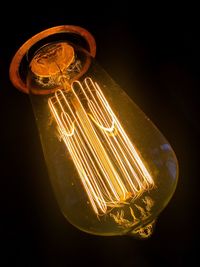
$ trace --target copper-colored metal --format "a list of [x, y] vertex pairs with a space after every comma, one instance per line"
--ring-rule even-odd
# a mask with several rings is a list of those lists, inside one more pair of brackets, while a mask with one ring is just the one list
[[19, 49], [14, 56], [11, 62], [9, 71], [10, 79], [15, 87], [21, 91], [25, 93], [29, 93], [29, 91], [27, 87], [25, 82], [21, 79], [19, 72], [20, 65], [23, 58], [27, 52], [34, 44], [48, 36], [53, 35], [59, 33], [71, 33], [79, 35], [84, 39], [85, 39], [89, 46], [89, 52], [92, 57], [95, 57], [96, 53], [96, 43], [94, 37], [86, 30], [85, 29], [78, 26], [68, 25], [61, 25], [63, 26], [58, 26], [50, 28], [39, 33], [35, 35], [24, 43]]
[[40, 77], [48, 77], [56, 75], [58, 72], [62, 72], [67, 68], [71, 65], [70, 64], [74, 61], [74, 48], [66, 43], [62, 42], [63, 43], [58, 43], [46, 48], [44, 52], [43, 50], [42, 52], [37, 54], [32, 60], [30, 64], [31, 69], [34, 74]]

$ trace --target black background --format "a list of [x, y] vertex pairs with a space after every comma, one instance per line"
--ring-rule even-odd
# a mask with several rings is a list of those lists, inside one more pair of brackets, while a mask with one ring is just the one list
[[[125, 2], [107, 1], [73, 3], [67, 2], [63, 3], [56, 1], [42, 7], [40, 3], [28, 2], [26, 4], [18, 3], [14, 7], [12, 3], [1, 10], [0, 73], [0, 116], [1, 120], [0, 143], [0, 168], [1, 194], [0, 227], [1, 235], [0, 266], [7, 266], [159, 266], [187, 266], [191, 264], [198, 264], [197, 242], [199, 237], [199, 144], [200, 118], [199, 81], [200, 43], [198, 14], [195, 6], [177, 6], [166, 4], [162, 6], [147, 6], [142, 2], [140, 7]], [[129, 236], [118, 237], [102, 237], [89, 235], [76, 229], [65, 220], [58, 207], [50, 184], [33, 113], [28, 96], [15, 89], [9, 81], [8, 70], [12, 57], [21, 44], [33, 35], [44, 29], [63, 24], [71, 24], [85, 27], [94, 35], [97, 45], [97, 60], [100, 64], [110, 75], [131, 97], [157, 126], [169, 141], [176, 153], [179, 162], [180, 172], [178, 185], [172, 200], [159, 217], [152, 237], [146, 241], [136, 240]]]

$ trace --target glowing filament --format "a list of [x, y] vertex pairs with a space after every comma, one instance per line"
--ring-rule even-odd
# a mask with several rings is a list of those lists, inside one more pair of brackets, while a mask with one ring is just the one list
[[128, 199], [136, 198], [145, 191], [150, 189], [154, 186], [154, 182], [144, 163], [116, 117], [102, 92], [98, 84], [88, 77], [81, 83], [78, 81], [73, 82], [70, 89], [57, 90], [54, 96], [49, 99], [49, 106], [52, 114], [57, 124], [58, 130], [70, 154], [93, 209], [97, 215], [104, 214], [114, 207], [117, 207], [127, 202]]

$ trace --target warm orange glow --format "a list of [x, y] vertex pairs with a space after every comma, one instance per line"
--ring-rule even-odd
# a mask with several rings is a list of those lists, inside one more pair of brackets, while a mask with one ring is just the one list
[[[96, 44], [95, 40], [91, 34], [88, 31], [81, 27], [72, 25], [60, 25], [62, 26], [58, 26], [47, 29], [38, 33], [25, 42], [19, 49], [13, 58], [10, 66], [9, 73], [10, 78], [14, 86], [24, 93], [28, 93], [29, 95], [29, 88], [28, 88], [26, 83], [22, 78], [20, 74], [20, 67], [24, 57], [31, 47], [41, 40], [49, 36], [52, 36], [59, 33], [71, 33], [75, 35], [81, 36], [86, 42], [87, 43], [89, 48], [89, 52], [92, 57], [95, 57], [96, 53]], [[84, 65], [84, 69], [83, 73], [88, 68], [89, 62], [88, 61], [85, 67]], [[42, 90], [42, 94], [48, 93], [52, 93], [51, 92], [46, 90], [46, 92]]]
[[50, 45], [43, 47], [33, 59], [31, 62], [30, 67], [33, 73], [38, 76], [41, 77], [50, 77], [59, 73], [60, 72], [64, 72], [70, 65], [73, 62], [74, 58], [74, 51], [73, 47], [64, 42], [62, 43], [57, 43], [50, 46]]
[[[148, 170], [133, 144], [130, 140], [106, 99], [99, 85], [88, 77], [82, 83], [78, 81], [73, 82], [70, 89], [57, 90], [53, 97], [49, 98], [49, 106], [52, 114], [57, 124], [58, 131], [70, 154], [93, 209], [96, 214], [99, 215], [107, 213], [114, 207], [118, 207], [125, 203], [129, 199], [133, 199], [138, 197], [145, 191], [154, 187], [154, 182]], [[67, 87], [63, 84], [63, 88]]]
[[96, 52], [96, 43], [92, 34], [82, 27], [71, 25], [61, 25], [44, 30], [31, 37], [18, 49], [11, 62], [9, 73], [11, 81], [16, 88], [29, 95], [31, 100], [52, 185], [60, 208], [66, 219], [80, 230], [97, 235], [112, 236], [128, 234], [141, 238], [146, 238], [151, 235], [156, 218], [166, 206], [175, 191], [178, 178], [178, 163], [174, 152], [169, 143], [163, 135], [140, 109], [109, 76], [94, 59]]

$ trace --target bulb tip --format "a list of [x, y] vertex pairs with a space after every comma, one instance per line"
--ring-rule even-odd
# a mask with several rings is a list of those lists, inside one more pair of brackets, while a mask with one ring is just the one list
[[146, 239], [150, 237], [151, 237], [152, 233], [153, 233], [155, 224], [155, 220], [153, 220], [153, 221], [142, 227], [136, 230], [132, 230], [132, 231], [128, 233], [128, 235], [133, 236], [139, 239]]

